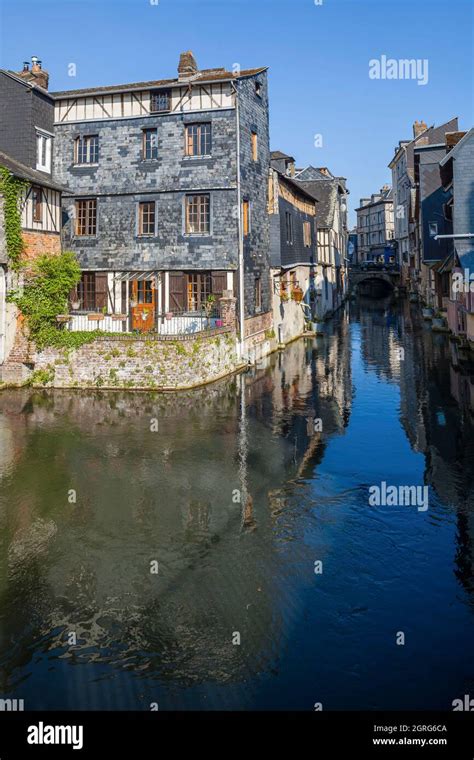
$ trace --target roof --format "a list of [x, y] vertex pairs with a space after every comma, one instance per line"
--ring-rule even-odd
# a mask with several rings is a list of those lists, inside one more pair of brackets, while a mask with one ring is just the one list
[[[393, 193], [391, 187], [383, 192], [378, 193], [372, 195], [370, 199], [364, 199], [368, 202], [361, 205], [355, 209], [356, 212], [382, 203], [393, 203]], [[374, 199], [374, 195], [379, 195], [378, 199]]]
[[457, 143], [452, 149], [451, 151], [447, 153], [445, 157], [440, 161], [440, 166], [442, 167], [450, 161], [451, 159], [456, 157], [458, 152], [465, 143], [467, 143], [474, 134], [474, 128], [471, 128]]
[[337, 180], [331, 180], [326, 178], [325, 182], [319, 180], [311, 182], [308, 181], [302, 182], [297, 179], [294, 180], [296, 184], [303, 188], [314, 199], [318, 201], [317, 212], [317, 221], [318, 227], [332, 227], [338, 194], [338, 184]]
[[32, 183], [60, 191], [65, 191], [68, 189], [51, 180], [49, 176], [44, 173], [28, 167], [4, 153], [0, 151], [0, 165], [7, 169], [14, 176], [28, 181]]
[[311, 165], [299, 171], [297, 175], [297, 179], [304, 181], [319, 181], [331, 179], [334, 179], [334, 175], [330, 173], [326, 174], [318, 168], [316, 168]]
[[0, 72], [6, 75], [17, 82], [30, 89], [35, 89], [44, 95], [52, 97], [52, 93], [42, 87], [36, 83], [30, 80], [26, 80], [18, 75], [17, 73], [6, 69], [0, 68]]
[[305, 185], [296, 181], [293, 177], [287, 175], [275, 169], [273, 169], [277, 174], [279, 178], [284, 181], [293, 189], [300, 194], [304, 195], [309, 200], [314, 203], [315, 201], [318, 202], [314, 195], [306, 189]]
[[293, 161], [294, 161], [294, 157], [277, 150], [278, 151], [271, 151], [270, 154], [271, 159], [276, 159], [274, 160], [283, 159], [289, 159]]
[[176, 86], [185, 87], [190, 84], [194, 84], [209, 83], [221, 81], [231, 81], [253, 76], [266, 71], [268, 67], [261, 67], [252, 69], [242, 70], [237, 73], [230, 72], [222, 68], [201, 70], [195, 75], [185, 80], [179, 80], [178, 78], [146, 81], [142, 82], [128, 83], [116, 85], [50, 92], [53, 98], [58, 99], [65, 97], [118, 92], [135, 90], [154, 89]]

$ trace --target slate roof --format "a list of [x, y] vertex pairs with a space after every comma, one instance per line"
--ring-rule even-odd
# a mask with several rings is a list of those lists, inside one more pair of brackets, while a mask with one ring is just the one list
[[275, 151], [271, 151], [270, 154], [271, 159], [279, 160], [280, 159], [290, 159], [294, 161], [294, 158], [291, 156], [282, 152], [282, 151], [277, 150]]
[[297, 179], [293, 181], [318, 201], [317, 212], [317, 227], [331, 227], [333, 222], [338, 195], [338, 181], [326, 178], [325, 181], [318, 180], [309, 182], [302, 182]]
[[77, 90], [56, 91], [49, 94], [56, 99], [65, 97], [82, 96], [93, 94], [104, 94], [124, 91], [154, 89], [176, 86], [180, 86], [185, 87], [189, 84], [198, 84], [209, 83], [219, 81], [230, 81], [253, 76], [267, 70], [268, 66], [240, 71], [237, 73], [230, 72], [223, 68], [201, 70], [195, 75], [184, 81], [177, 78], [147, 81], [107, 86], [77, 89]]
[[60, 191], [65, 191], [68, 189], [51, 180], [49, 176], [41, 172], [31, 168], [16, 160], [4, 153], [0, 151], [0, 166], [2, 166], [9, 170], [14, 176], [28, 181], [34, 184]]

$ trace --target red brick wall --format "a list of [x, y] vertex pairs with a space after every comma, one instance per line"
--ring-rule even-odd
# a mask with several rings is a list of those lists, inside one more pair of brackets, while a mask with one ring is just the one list
[[45, 253], [59, 254], [61, 250], [61, 242], [60, 235], [56, 233], [50, 233], [31, 231], [23, 231], [23, 237], [25, 244], [24, 258], [27, 260], [32, 260]]

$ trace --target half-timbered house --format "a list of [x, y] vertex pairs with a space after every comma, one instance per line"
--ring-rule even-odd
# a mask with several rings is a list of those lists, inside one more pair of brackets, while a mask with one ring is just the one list
[[[53, 128], [54, 110], [53, 99], [47, 90], [49, 74], [41, 68], [41, 62], [33, 57], [31, 66], [26, 62], [22, 71], [18, 73], [0, 69], [0, 167], [24, 183], [24, 188], [20, 196], [21, 224], [24, 246], [23, 259], [30, 260], [43, 253], [59, 253], [61, 249], [61, 196], [62, 188], [53, 177]], [[6, 303], [6, 293], [17, 285], [17, 277], [9, 260], [5, 231], [4, 212], [4, 200], [0, 190], [0, 367], [9, 356], [15, 341], [18, 314], [15, 305]]]
[[177, 78], [53, 93], [55, 101], [55, 158], [59, 180], [71, 189], [63, 198], [65, 221], [63, 232], [64, 246], [76, 252], [84, 275], [72, 301], [74, 317], [71, 329], [94, 329], [97, 325], [109, 331], [154, 330], [167, 333], [194, 331], [219, 322], [219, 300], [224, 292], [237, 296], [240, 334], [250, 344], [272, 324], [269, 265], [269, 229], [266, 192], [269, 160], [267, 73], [265, 68], [229, 72], [222, 68], [199, 70], [191, 52], [181, 54]]

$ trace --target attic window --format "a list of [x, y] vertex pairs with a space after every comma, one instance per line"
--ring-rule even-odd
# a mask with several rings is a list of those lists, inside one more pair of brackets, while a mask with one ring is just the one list
[[258, 97], [262, 97], [262, 86], [260, 82], [256, 81], [255, 84], [255, 93]]
[[153, 113], [169, 111], [171, 107], [171, 90], [156, 90], [150, 92], [150, 112]]

